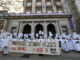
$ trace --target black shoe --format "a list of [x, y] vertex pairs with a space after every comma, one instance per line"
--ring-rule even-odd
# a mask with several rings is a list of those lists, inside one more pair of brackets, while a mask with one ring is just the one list
[[43, 54], [39, 54], [39, 56], [45, 56]]
[[65, 53], [69, 53], [67, 50]]
[[23, 58], [29, 58], [30, 56], [31, 55], [26, 55], [26, 54], [20, 57]]
[[7, 54], [1, 54], [4, 55], [9, 55]]

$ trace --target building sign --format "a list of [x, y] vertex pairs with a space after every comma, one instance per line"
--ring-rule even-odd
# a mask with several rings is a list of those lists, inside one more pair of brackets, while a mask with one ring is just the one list
[[31, 41], [33, 42], [20, 41], [11, 41], [10, 50], [10, 52], [14, 52], [25, 53], [38, 54], [42, 54], [55, 55], [60, 55], [59, 41], [49, 42], [35, 42]]

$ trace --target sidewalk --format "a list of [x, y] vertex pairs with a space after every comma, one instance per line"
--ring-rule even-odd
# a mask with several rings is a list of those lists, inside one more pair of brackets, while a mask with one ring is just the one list
[[0, 54], [0, 60], [80, 60], [80, 53], [76, 52], [72, 52], [68, 53], [64, 53], [60, 56], [56, 56], [52, 55], [54, 56], [48, 55], [40, 56], [36, 55], [32, 55], [28, 58], [22, 58], [20, 57], [24, 54], [16, 53], [10, 53], [9, 55], [5, 56], [4, 56]]

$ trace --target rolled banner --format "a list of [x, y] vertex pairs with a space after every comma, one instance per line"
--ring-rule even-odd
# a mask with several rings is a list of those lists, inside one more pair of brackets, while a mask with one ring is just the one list
[[71, 17], [69, 17], [69, 23], [72, 30], [74, 30], [74, 28]]

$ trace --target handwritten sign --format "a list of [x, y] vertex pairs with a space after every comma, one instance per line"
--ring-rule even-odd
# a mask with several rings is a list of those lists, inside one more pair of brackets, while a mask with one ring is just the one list
[[14, 52], [27, 53], [38, 54], [42, 54], [55, 55], [60, 55], [61, 53], [60, 52], [59, 41], [49, 42], [36, 42], [30, 41], [32, 42], [24, 41], [11, 41], [10, 50], [10, 52]]

